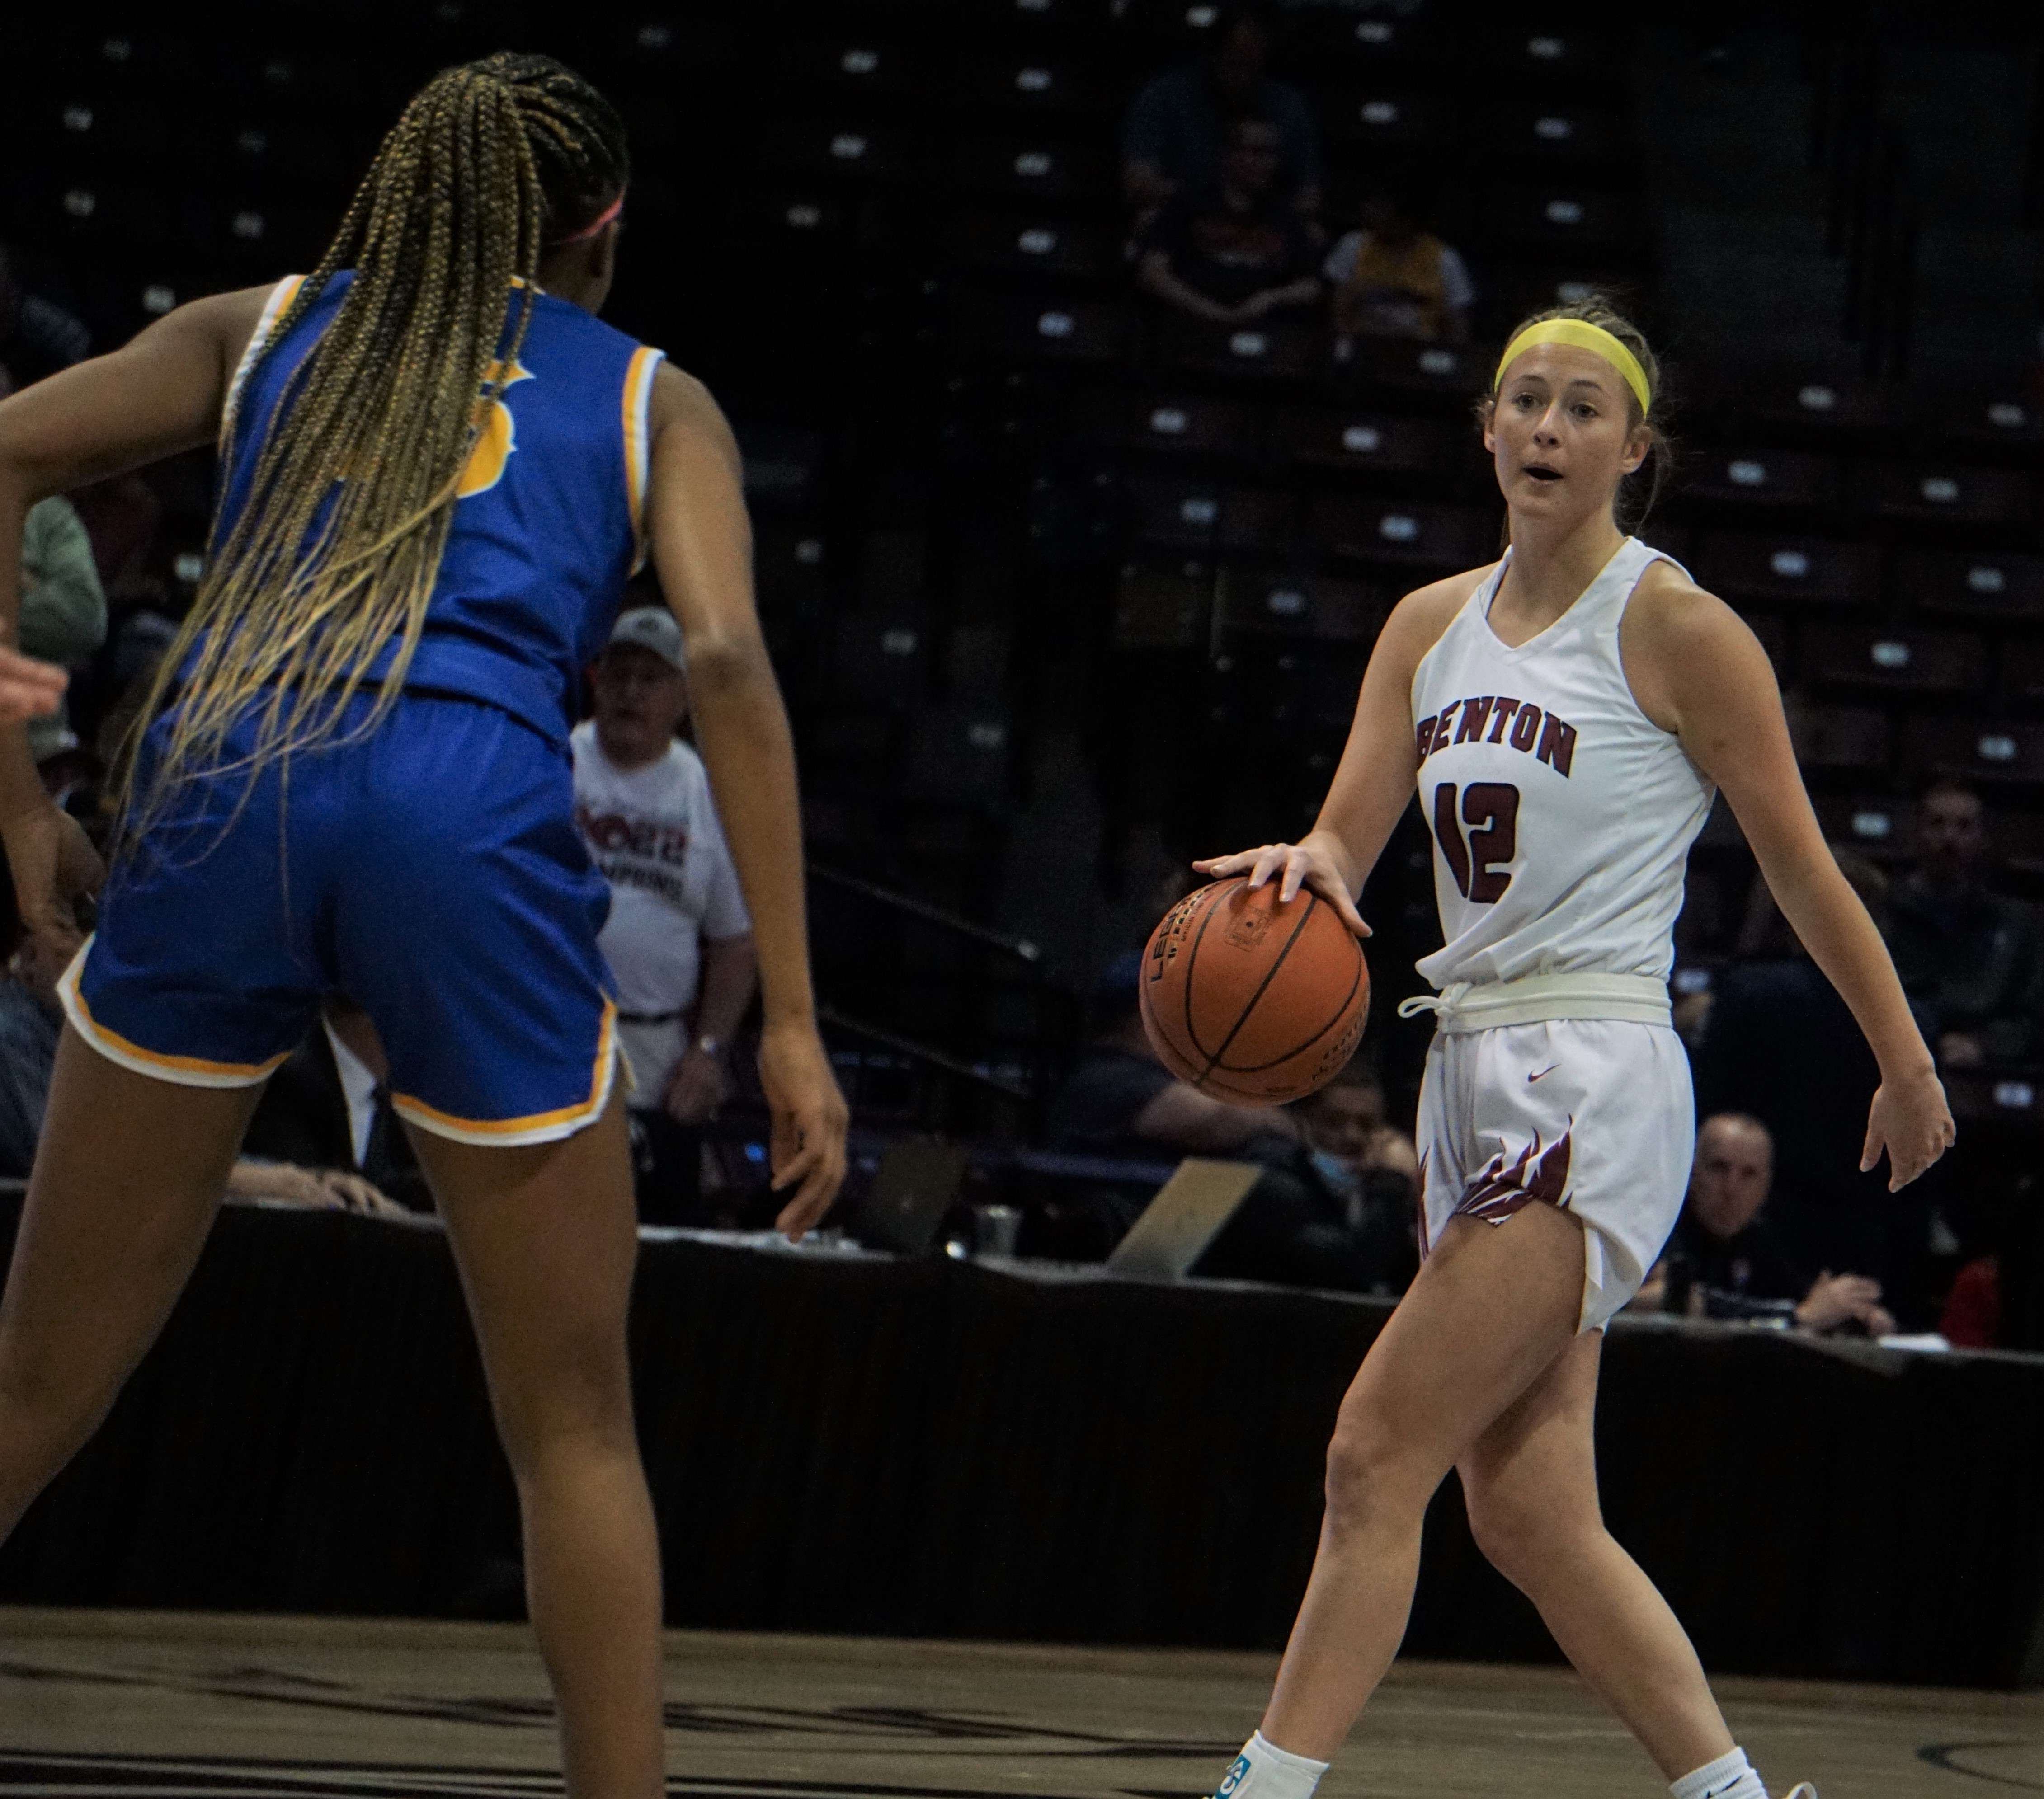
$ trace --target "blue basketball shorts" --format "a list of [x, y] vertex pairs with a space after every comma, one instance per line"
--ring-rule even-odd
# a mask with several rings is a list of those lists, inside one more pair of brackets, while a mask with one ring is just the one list
[[[407, 691], [371, 733], [246, 773], [186, 782], [115, 861], [101, 899], [97, 928], [60, 988], [71, 1023], [98, 1051], [127, 1068], [177, 1084], [222, 1088], [259, 1084], [307, 1037], [327, 993], [344, 994], [368, 1012], [387, 1052], [393, 1107], [411, 1125], [463, 1142], [512, 1146], [562, 1138], [595, 1120], [608, 1103], [618, 1055], [610, 980], [596, 942], [609, 898], [573, 823], [571, 763], [565, 749], [494, 707], [458, 698]], [[252, 727], [230, 733], [224, 764], [248, 750]], [[159, 720], [142, 748], [144, 777], [166, 728]], [[343, 733], [367, 715], [371, 696], [352, 700]]]

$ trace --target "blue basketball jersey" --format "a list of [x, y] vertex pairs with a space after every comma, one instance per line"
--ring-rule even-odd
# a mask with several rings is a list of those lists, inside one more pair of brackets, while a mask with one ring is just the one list
[[[644, 559], [644, 508], [649, 471], [648, 405], [660, 352], [640, 344], [570, 301], [540, 293], [509, 382], [492, 407], [461, 482], [443, 558], [405, 685], [478, 700], [503, 709], [563, 746], [578, 708], [580, 671], [601, 651], [628, 577]], [[282, 341], [270, 341], [304, 278], [289, 278], [274, 291], [231, 386], [221, 423], [226, 456], [219, 530], [221, 540], [243, 507], [287, 382], [339, 312], [353, 277], [340, 272]], [[380, 678], [396, 656], [395, 641], [372, 659], [365, 677]]]

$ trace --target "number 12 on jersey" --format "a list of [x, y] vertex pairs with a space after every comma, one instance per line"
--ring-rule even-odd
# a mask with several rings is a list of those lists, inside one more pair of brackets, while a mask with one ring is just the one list
[[[1458, 808], [1457, 784], [1442, 782], [1434, 790], [1432, 830], [1460, 894], [1474, 903], [1495, 903], [1511, 884], [1512, 874], [1492, 865], [1511, 863], [1516, 853], [1520, 789], [1508, 784], [1480, 781], [1461, 791]], [[1462, 826], [1471, 827], [1465, 838]]]

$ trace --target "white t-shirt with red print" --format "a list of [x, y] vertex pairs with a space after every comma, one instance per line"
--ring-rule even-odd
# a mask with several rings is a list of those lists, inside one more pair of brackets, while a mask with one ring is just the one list
[[638, 1081], [635, 1103], [654, 1107], [688, 1042], [689, 1016], [697, 1000], [703, 942], [744, 935], [751, 926], [703, 765], [694, 750], [677, 740], [654, 762], [620, 769], [602, 752], [593, 722], [584, 722], [571, 733], [576, 821], [596, 865], [612, 887], [612, 910], [598, 942], [617, 988], [620, 1034]]

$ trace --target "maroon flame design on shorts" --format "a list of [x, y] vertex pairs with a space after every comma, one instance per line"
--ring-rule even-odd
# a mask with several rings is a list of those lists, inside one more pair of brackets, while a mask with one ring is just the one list
[[1454, 1214], [1500, 1224], [1534, 1199], [1559, 1207], [1563, 1206], [1571, 1157], [1571, 1129], [1543, 1150], [1538, 1132], [1515, 1160], [1508, 1164], [1501, 1152], [1468, 1184]]

